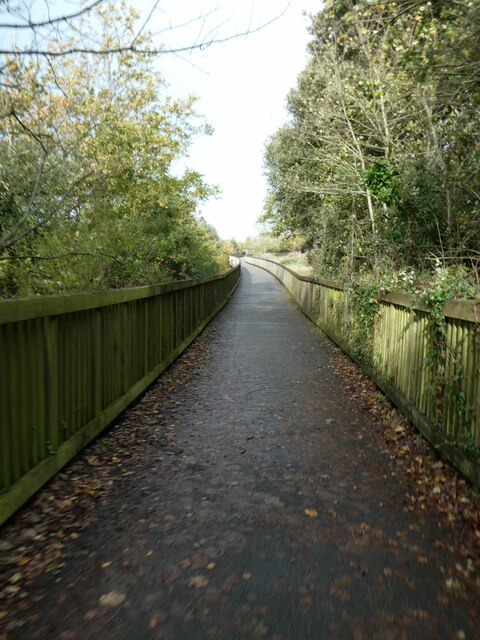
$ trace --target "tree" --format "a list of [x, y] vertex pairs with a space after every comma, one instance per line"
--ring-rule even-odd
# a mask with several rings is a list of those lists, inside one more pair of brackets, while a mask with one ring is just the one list
[[[187, 152], [191, 137], [204, 130], [204, 125], [195, 117], [193, 100], [173, 101], [163, 96], [162, 82], [152, 67], [149, 56], [125, 52], [113, 58], [105, 57], [95, 60], [86, 53], [57, 59], [55, 64], [44, 65], [21, 56], [11, 56], [6, 70], [9, 85], [17, 87], [15, 91], [4, 88], [0, 93], [5, 114], [0, 131], [0, 282], [3, 296], [137, 284], [215, 273], [227, 267], [211, 231], [194, 214], [199, 203], [214, 192], [195, 171], [187, 170], [180, 177], [172, 172], [172, 164]], [[101, 3], [95, 9], [98, 15], [96, 38], [109, 45], [112, 31], [127, 38], [134, 33], [136, 16], [132, 11]]]
[[[304, 233], [315, 246], [319, 273], [349, 274], [361, 268], [377, 270], [386, 263], [398, 268], [407, 264], [423, 267], [431, 253], [445, 257], [464, 256], [478, 249], [479, 148], [478, 143], [478, 43], [471, 35], [478, 32], [478, 10], [470, 4], [403, 1], [378, 3], [346, 0], [329, 3], [312, 21], [311, 57], [288, 101], [292, 121], [275, 134], [268, 144], [265, 159], [269, 187], [264, 216], [276, 230]], [[465, 76], [466, 59], [470, 59], [470, 75]], [[465, 51], [454, 44], [461, 40]]]

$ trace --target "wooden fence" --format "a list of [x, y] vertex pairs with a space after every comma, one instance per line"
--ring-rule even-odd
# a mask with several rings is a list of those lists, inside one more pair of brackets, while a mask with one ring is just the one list
[[413, 296], [400, 293], [389, 293], [378, 298], [378, 307], [370, 338], [370, 357], [367, 361], [358, 355], [354, 337], [349, 329], [351, 325], [348, 290], [333, 281], [299, 276], [276, 262], [256, 257], [247, 257], [246, 262], [263, 268], [276, 277], [288, 290], [304, 313], [350, 356], [359, 364], [385, 393], [410, 419], [426, 438], [467, 477], [480, 488], [479, 448], [480, 444], [480, 307], [473, 301], [450, 300], [445, 303], [442, 310], [446, 329], [446, 345], [440, 361], [432, 357], [431, 334], [429, 330], [429, 309], [416, 303]]
[[100, 292], [0, 301], [0, 523], [2, 523], [123, 410], [185, 349], [229, 299], [239, 281], [241, 267], [237, 266], [224, 275], [168, 284]]

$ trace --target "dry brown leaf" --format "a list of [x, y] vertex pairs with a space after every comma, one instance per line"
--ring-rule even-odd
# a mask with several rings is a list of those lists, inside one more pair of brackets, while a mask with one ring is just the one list
[[350, 595], [345, 591], [336, 587], [337, 586], [332, 586], [330, 590], [330, 594], [338, 598], [343, 602], [345, 602], [349, 600], [350, 599]]
[[102, 595], [99, 599], [99, 605], [107, 607], [115, 607], [119, 606], [124, 602], [126, 598], [126, 594], [119, 592], [115, 590]]
[[314, 509], [306, 508], [304, 509], [304, 513], [307, 517], [311, 518], [315, 518], [318, 516], [318, 512]]
[[3, 540], [5, 541], [0, 540], [0, 552], [6, 552], [14, 549], [15, 545], [11, 541]]
[[186, 558], [179, 563], [180, 568], [185, 569], [189, 568], [192, 564], [192, 560], [190, 558]]
[[207, 586], [209, 581], [207, 580], [209, 579], [204, 576], [200, 575], [197, 575], [192, 577], [189, 581], [189, 586], [192, 587], [199, 588]]
[[93, 609], [88, 611], [87, 611], [84, 616], [84, 620], [90, 621], [96, 618], [98, 614], [98, 610], [97, 609]]
[[16, 560], [16, 564], [21, 567], [24, 566], [30, 562], [30, 557], [26, 556], [18, 556]]

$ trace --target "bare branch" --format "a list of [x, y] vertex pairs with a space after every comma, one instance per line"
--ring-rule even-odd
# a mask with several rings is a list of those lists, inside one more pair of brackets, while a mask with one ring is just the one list
[[60, 23], [69, 21], [82, 16], [89, 12], [106, 0], [95, 0], [92, 4], [83, 8], [75, 13], [64, 15], [54, 18], [49, 18], [43, 21], [37, 22], [28, 21], [24, 24], [12, 23], [0, 23], [0, 29], [35, 29]]
[[11, 115], [18, 123], [22, 128], [25, 131], [35, 139], [40, 145], [45, 154], [47, 153], [47, 150], [42, 141], [40, 137], [36, 134], [26, 125], [23, 122], [18, 116], [14, 110], [13, 108], [12, 108], [9, 115]]
[[9, 55], [11, 54], [21, 56], [38, 55], [53, 58], [77, 54], [88, 54], [102, 56], [106, 56], [114, 54], [132, 53], [151, 56], [191, 52], [195, 50], [203, 50], [213, 45], [221, 44], [257, 33], [279, 20], [287, 11], [291, 4], [291, 0], [281, 12], [271, 19], [254, 28], [239, 32], [223, 37], [211, 37], [210, 39], [183, 46], [169, 48], [159, 47], [144, 48], [135, 46], [134, 42], [124, 45], [114, 47], [102, 48], [72, 47], [61, 50], [53, 51], [46, 49], [31, 48], [21, 49], [0, 49], [0, 55]]
[[45, 165], [47, 155], [45, 152], [41, 160], [40, 166], [37, 171], [37, 176], [33, 191], [32, 191], [25, 214], [18, 221], [8, 233], [6, 237], [2, 240], [2, 244], [4, 241], [8, 242], [10, 238], [14, 236], [18, 230], [28, 219], [30, 217], [35, 200], [39, 192], [42, 178], [43, 178]]
[[147, 26], [151, 19], [154, 13], [157, 9], [159, 4], [160, 4], [160, 0], [156, 0], [152, 8], [144, 22], [134, 38], [133, 43], [135, 43], [139, 38]]
[[5, 249], [12, 245], [19, 240], [35, 233], [38, 229], [46, 226], [48, 222], [58, 214], [61, 209], [61, 207], [74, 190], [76, 186], [84, 180], [92, 175], [91, 171], [82, 175], [71, 183], [69, 187], [58, 204], [56, 208], [52, 208], [49, 214], [44, 217], [31, 227], [20, 233], [14, 234], [12, 237], [12, 231], [8, 232], [6, 236], [0, 240], [0, 250]]

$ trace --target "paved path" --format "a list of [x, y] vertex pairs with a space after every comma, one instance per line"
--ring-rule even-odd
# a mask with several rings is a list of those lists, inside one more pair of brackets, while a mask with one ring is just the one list
[[140, 470], [113, 492], [109, 503], [80, 538], [60, 579], [45, 579], [37, 596], [38, 619], [19, 634], [18, 638], [214, 640], [261, 639], [284, 640], [343, 639], [478, 638], [479, 608], [474, 598], [447, 588], [444, 566], [452, 561], [451, 552], [434, 547], [439, 534], [435, 518], [408, 513], [403, 509], [404, 492], [379, 452], [366, 412], [353, 402], [330, 366], [335, 350], [292, 304], [283, 288], [263, 270], [245, 265], [237, 294], [218, 320], [218, 334], [205, 367], [175, 394], [166, 415], [165, 447], [147, 450]]

